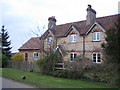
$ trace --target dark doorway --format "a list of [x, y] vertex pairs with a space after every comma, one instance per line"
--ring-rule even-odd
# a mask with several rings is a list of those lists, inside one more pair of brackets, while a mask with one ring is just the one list
[[28, 61], [28, 53], [25, 53], [25, 61]]

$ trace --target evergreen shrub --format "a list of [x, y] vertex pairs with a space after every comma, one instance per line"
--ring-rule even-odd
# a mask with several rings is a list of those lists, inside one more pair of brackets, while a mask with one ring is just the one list
[[2, 68], [7, 67], [9, 58], [7, 56], [3, 55], [2, 56]]

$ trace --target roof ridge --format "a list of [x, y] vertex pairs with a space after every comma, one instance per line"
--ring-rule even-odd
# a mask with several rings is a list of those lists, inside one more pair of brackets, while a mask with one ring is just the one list
[[[78, 21], [66, 23], [57, 25], [55, 26], [63, 26], [64, 25], [77, 23], [87, 21], [85, 20], [80, 20], [82, 21]], [[115, 15], [110, 15], [99, 17], [95, 18], [97, 19], [109, 17], [120, 15], [120, 14], [113, 14]]]
[[67, 23], [56, 25], [57, 26], [63, 26], [64, 25], [77, 23], [87, 21], [85, 20], [81, 20], [83, 21], [79, 21]]
[[98, 19], [104, 18], [111, 17], [115, 16], [120, 15], [120, 14], [113, 14], [115, 15], [104, 16], [95, 18]]

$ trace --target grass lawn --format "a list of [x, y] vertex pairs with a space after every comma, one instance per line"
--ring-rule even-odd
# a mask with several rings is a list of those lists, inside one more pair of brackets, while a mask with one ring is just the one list
[[[3, 68], [2, 71], [2, 76], [5, 77], [21, 82], [33, 85], [34, 86], [36, 86], [42, 88], [117, 88], [117, 86], [114, 86], [102, 84], [98, 83], [85, 81], [81, 80], [76, 80], [70, 79], [60, 78], [44, 75], [39, 73], [31, 72], [26, 72], [10, 68]], [[24, 80], [21, 79], [21, 76], [24, 76], [22, 75], [26, 76], [26, 79]], [[1, 72], [1, 68], [0, 70]]]

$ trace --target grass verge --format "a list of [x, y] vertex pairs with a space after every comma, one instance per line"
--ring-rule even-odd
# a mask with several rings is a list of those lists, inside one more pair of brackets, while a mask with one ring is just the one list
[[[60, 78], [44, 75], [39, 73], [31, 72], [25, 72], [23, 71], [10, 68], [2, 68], [2, 76], [8, 78], [21, 82], [33, 85], [34, 86], [41, 88], [117, 88], [117, 86], [114, 86], [102, 84], [98, 83], [85, 81], [81, 80], [76, 80], [70, 79]], [[21, 79], [21, 76], [26, 76], [26, 79], [24, 80]]]

